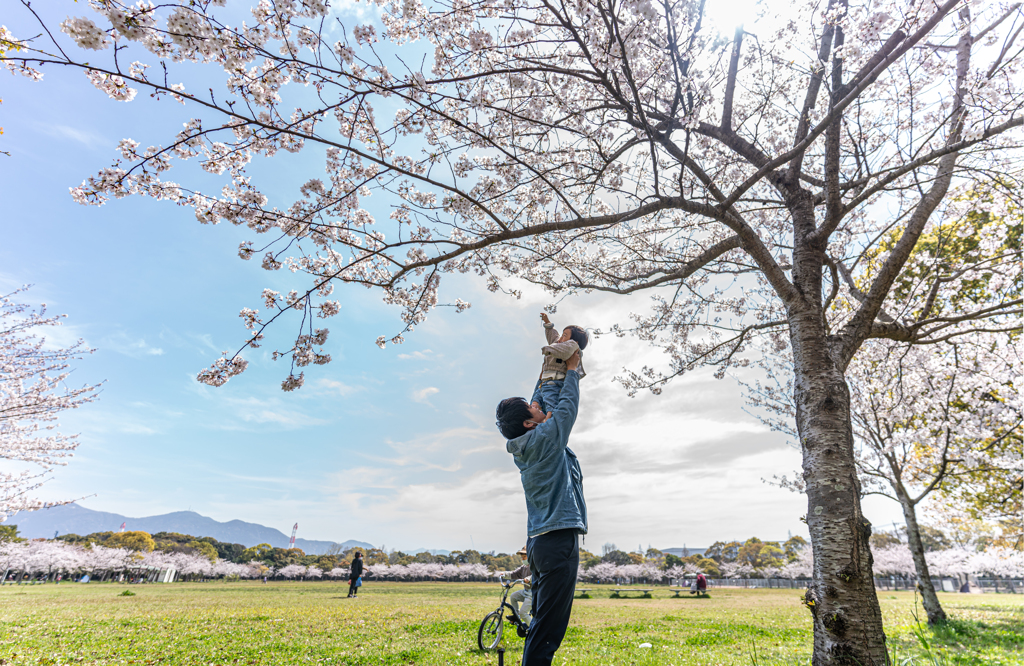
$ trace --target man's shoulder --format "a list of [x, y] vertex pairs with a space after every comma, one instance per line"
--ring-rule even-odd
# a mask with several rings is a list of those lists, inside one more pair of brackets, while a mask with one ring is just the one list
[[557, 421], [553, 417], [516, 439], [507, 441], [506, 450], [517, 458], [535, 458], [543, 455], [559, 441], [559, 431]]
[[517, 457], [523, 456], [534, 439], [538, 429], [533, 429], [528, 431], [524, 434], [514, 439], [507, 440], [506, 445], [507, 452]]

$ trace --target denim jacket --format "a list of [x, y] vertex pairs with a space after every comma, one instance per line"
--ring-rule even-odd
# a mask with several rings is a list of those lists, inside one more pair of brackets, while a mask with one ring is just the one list
[[573, 528], [584, 535], [587, 531], [587, 511], [583, 494], [581, 469], [576, 456], [566, 445], [578, 411], [579, 395], [579, 374], [571, 369], [566, 375], [560, 397], [551, 418], [518, 438], [508, 441], [506, 447], [520, 471], [528, 509], [528, 536], [532, 537], [555, 530]]

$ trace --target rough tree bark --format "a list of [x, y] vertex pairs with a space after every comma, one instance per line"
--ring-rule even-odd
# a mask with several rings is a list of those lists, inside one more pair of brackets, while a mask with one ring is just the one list
[[813, 578], [804, 600], [814, 619], [814, 664], [889, 664], [882, 618], [875, 590], [869, 539], [871, 527], [861, 510], [859, 481], [855, 464], [849, 390], [844, 377], [845, 362], [841, 343], [827, 334], [821, 295], [822, 268], [826, 259], [823, 250], [810, 241], [814, 230], [813, 215], [797, 206], [792, 212], [798, 223], [794, 249], [793, 282], [802, 295], [798, 304], [788, 306], [790, 336], [794, 365], [794, 404], [796, 408], [796, 423], [803, 459], [803, 477], [808, 503], [806, 518], [814, 554]]

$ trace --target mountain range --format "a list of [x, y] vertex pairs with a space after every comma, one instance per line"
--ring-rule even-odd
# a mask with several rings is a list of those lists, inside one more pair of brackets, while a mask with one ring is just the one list
[[[126, 523], [126, 530], [140, 530], [152, 534], [160, 532], [174, 532], [199, 537], [211, 537], [222, 542], [237, 543], [250, 547], [264, 542], [278, 548], [287, 548], [290, 537], [279, 530], [263, 525], [236, 520], [220, 522], [191, 511], [181, 511], [155, 516], [135, 518], [113, 513], [92, 510], [78, 504], [69, 504], [32, 512], [22, 512], [8, 518], [6, 523], [17, 525], [19, 536], [26, 538], [53, 538], [55, 533], [85, 535], [97, 532], [118, 531], [122, 523]], [[323, 554], [337, 542], [296, 538], [295, 546], [308, 554]], [[344, 549], [356, 547], [367, 549], [375, 547], [367, 542], [350, 540], [338, 543]]]

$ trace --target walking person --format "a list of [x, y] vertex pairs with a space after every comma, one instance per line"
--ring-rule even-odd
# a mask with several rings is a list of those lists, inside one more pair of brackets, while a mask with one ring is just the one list
[[506, 447], [520, 471], [528, 510], [527, 557], [532, 574], [533, 621], [523, 649], [522, 666], [549, 666], [564, 637], [571, 614], [579, 561], [579, 539], [587, 530], [587, 512], [583, 494], [581, 469], [575, 454], [567, 447], [568, 439], [577, 415], [579, 400], [579, 352], [565, 360], [566, 374], [554, 410], [546, 414], [539, 408], [538, 399], [543, 382], [538, 382], [531, 405], [522, 398], [508, 398], [499, 403], [496, 413], [498, 429], [508, 440]]
[[353, 561], [350, 567], [349, 577], [350, 585], [348, 596], [350, 598], [356, 597], [358, 589], [361, 585], [361, 576], [363, 572], [362, 552], [356, 551]]

